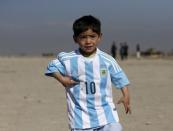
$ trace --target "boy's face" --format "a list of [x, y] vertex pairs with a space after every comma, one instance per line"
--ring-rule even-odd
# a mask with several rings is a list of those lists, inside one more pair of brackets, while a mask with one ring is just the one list
[[86, 30], [88, 31], [83, 32], [76, 37], [74, 37], [75, 42], [79, 44], [79, 48], [80, 48], [83, 54], [84, 55], [89, 56], [95, 53], [96, 51], [97, 46], [100, 41], [101, 37], [101, 33], [99, 36], [96, 32], [94, 32], [90, 29]]

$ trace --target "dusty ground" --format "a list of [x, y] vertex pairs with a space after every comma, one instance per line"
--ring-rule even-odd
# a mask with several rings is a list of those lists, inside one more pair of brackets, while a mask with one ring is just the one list
[[[44, 71], [48, 62], [52, 58], [43, 58], [35, 57], [31, 58], [27, 57], [0, 57], [0, 131], [68, 131], [68, 126], [67, 122], [65, 96], [63, 88], [60, 84], [53, 79], [44, 76]], [[131, 94], [132, 115], [126, 115], [122, 105], [118, 105], [118, 110], [121, 122], [123, 124], [125, 131], [173, 131], [173, 123], [172, 125], [173, 117], [173, 60], [153, 59], [145, 60], [147, 59], [139, 60], [131, 59], [119, 63], [125, 71], [129, 78], [131, 82], [130, 90]], [[120, 91], [114, 89], [115, 100], [120, 96]]]

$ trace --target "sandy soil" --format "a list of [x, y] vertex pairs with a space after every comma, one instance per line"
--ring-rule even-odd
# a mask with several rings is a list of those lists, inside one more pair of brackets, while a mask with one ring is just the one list
[[[44, 71], [47, 65], [48, 61], [53, 58], [25, 57], [0, 57], [0, 131], [68, 131], [68, 122], [66, 112], [66, 104], [64, 90], [62, 86], [58, 82], [53, 79], [44, 76]], [[173, 117], [173, 60], [153, 59], [145, 60], [140, 60], [130, 59], [119, 63], [125, 71], [129, 78], [131, 82], [130, 88], [131, 96], [132, 115], [126, 115], [122, 105], [118, 105], [118, 110], [121, 122], [124, 127], [125, 131], [173, 131], [173, 123], [172, 125]], [[114, 91], [115, 101], [120, 97], [121, 92], [115, 89]]]

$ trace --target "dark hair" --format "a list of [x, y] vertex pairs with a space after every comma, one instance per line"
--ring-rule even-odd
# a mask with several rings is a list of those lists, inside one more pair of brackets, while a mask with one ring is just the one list
[[74, 35], [75, 37], [79, 35], [79, 34], [88, 30], [89, 29], [90, 29], [94, 32], [96, 32], [99, 36], [101, 32], [101, 24], [100, 20], [91, 15], [87, 15], [87, 16], [80, 17], [80, 18], [76, 20], [73, 24], [73, 29]]

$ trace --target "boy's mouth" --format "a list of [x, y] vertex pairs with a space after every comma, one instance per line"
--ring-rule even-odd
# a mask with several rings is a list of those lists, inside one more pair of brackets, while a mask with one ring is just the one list
[[93, 46], [85, 46], [84, 48], [88, 50], [94, 49], [93, 48]]

